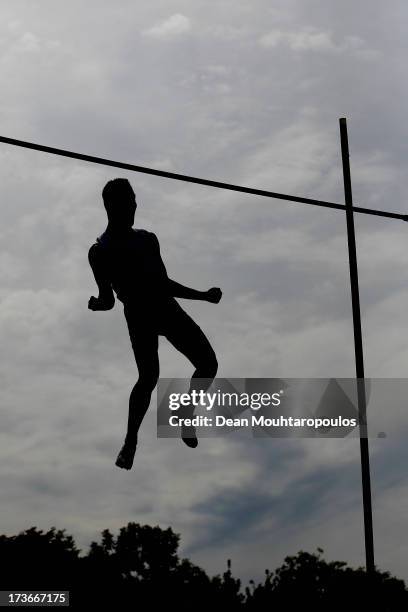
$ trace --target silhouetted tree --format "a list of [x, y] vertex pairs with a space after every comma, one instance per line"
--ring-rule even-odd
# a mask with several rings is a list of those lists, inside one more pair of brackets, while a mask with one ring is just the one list
[[182, 612], [189, 610], [211, 612], [212, 607], [231, 612], [241, 610], [255, 611], [308, 610], [368, 610], [372, 612], [394, 612], [408, 609], [408, 592], [403, 581], [391, 576], [388, 572], [377, 571], [370, 578], [362, 568], [352, 569], [344, 562], [323, 560], [321, 548], [315, 553], [300, 551], [297, 555], [286, 557], [283, 564], [273, 572], [266, 570], [264, 582], [257, 584], [252, 580], [242, 593], [240, 580], [233, 577], [230, 560], [224, 573], [210, 578], [205, 571], [190, 561], [178, 557], [179, 537], [171, 528], [163, 529], [130, 522], [120, 530], [116, 537], [107, 529], [101, 532], [101, 542], [92, 542], [87, 555], [81, 556], [72, 537], [54, 527], [45, 533], [33, 527], [15, 536], [0, 536], [0, 586], [2, 590], [70, 590], [71, 607], [102, 607], [122, 610], [160, 608]]
[[391, 577], [389, 573], [377, 571], [371, 578], [363, 568], [354, 569], [347, 567], [347, 563], [338, 561], [326, 562], [322, 557], [323, 550], [319, 548], [315, 554], [300, 551], [296, 556], [287, 556], [283, 565], [272, 573], [267, 570], [264, 583], [246, 589], [246, 601], [248, 610], [260, 610], [271, 604], [276, 605], [278, 610], [283, 608], [292, 609], [300, 608], [306, 605], [314, 610], [366, 610], [386, 612], [408, 609], [408, 593], [402, 580]]
[[51, 590], [67, 590], [78, 567], [79, 552], [71, 535], [65, 535], [65, 530], [57, 530], [53, 527], [45, 533], [34, 526], [14, 536], [8, 537], [4, 535], [0, 536], [1, 575], [0, 580], [3, 590], [20, 588], [36, 590], [46, 589]]
[[231, 568], [231, 560], [227, 560], [227, 571], [221, 576], [223, 577], [215, 576], [211, 581], [217, 603], [226, 609], [231, 610], [241, 609], [246, 597], [241, 592], [241, 582], [239, 579], [235, 579], [232, 575]]

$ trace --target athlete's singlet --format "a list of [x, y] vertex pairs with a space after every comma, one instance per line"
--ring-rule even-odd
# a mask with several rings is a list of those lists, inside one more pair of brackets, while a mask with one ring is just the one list
[[116, 235], [107, 230], [97, 238], [95, 243], [91, 247], [93, 253], [100, 261], [119, 300], [126, 304], [130, 304], [140, 307], [148, 307], [155, 304], [166, 302], [171, 298], [168, 293], [168, 279], [166, 269], [161, 257], [159, 243], [155, 234], [143, 229], [130, 228]]

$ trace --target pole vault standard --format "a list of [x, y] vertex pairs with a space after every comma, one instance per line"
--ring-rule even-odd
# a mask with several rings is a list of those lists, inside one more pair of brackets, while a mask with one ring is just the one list
[[373, 530], [371, 486], [366, 407], [366, 398], [362, 334], [358, 274], [352, 192], [349, 157], [349, 150], [346, 118], [339, 119], [340, 129], [346, 214], [350, 279], [353, 319], [356, 375], [359, 418], [361, 470], [363, 502], [366, 566], [367, 571], [370, 575], [375, 571]]
[[83, 154], [0, 136], [0, 142], [7, 144], [80, 160], [142, 173], [218, 188], [266, 197], [341, 210], [345, 210], [346, 215], [351, 292], [352, 304], [356, 371], [360, 434], [360, 445], [364, 522], [366, 565], [367, 572], [371, 574], [375, 569], [370, 472], [366, 409], [366, 400], [362, 335], [356, 246], [354, 222], [354, 212], [408, 221], [408, 215], [353, 206], [349, 158], [349, 151], [346, 118], [340, 118], [340, 129], [345, 199], [345, 205], [336, 203], [268, 191], [178, 174]]

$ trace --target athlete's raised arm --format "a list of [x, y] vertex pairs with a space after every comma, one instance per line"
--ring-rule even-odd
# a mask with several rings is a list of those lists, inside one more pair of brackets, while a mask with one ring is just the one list
[[217, 303], [221, 300], [222, 293], [221, 289], [217, 287], [214, 287], [206, 291], [200, 291], [183, 285], [174, 280], [173, 280], [168, 277], [166, 269], [161, 257], [159, 242], [156, 235], [152, 234], [155, 247], [160, 264], [160, 267], [163, 275], [167, 280], [167, 284], [169, 295], [176, 297], [187, 299], [207, 301], [213, 303]]
[[187, 299], [199, 300], [206, 301], [214, 303], [218, 303], [221, 299], [222, 293], [221, 289], [217, 287], [214, 287], [206, 291], [200, 291], [183, 285], [171, 279], [168, 279], [169, 294], [176, 297]]
[[112, 309], [115, 303], [115, 299], [111, 284], [107, 274], [103, 259], [102, 259], [96, 244], [93, 244], [90, 248], [88, 254], [88, 260], [93, 272], [95, 280], [98, 286], [99, 292], [99, 297], [91, 296], [88, 302], [88, 309], [95, 311], [103, 311]]

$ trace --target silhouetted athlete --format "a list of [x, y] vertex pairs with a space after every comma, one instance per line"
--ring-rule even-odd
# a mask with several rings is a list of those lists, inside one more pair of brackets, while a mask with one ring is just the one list
[[[99, 296], [89, 298], [88, 308], [94, 311], [103, 311], [112, 309], [115, 303], [115, 295], [124, 305], [124, 312], [138, 371], [138, 379], [130, 394], [127, 432], [124, 443], [115, 463], [119, 467], [127, 469], [132, 468], [138, 437], [139, 428], [150, 403], [151, 396], [159, 376], [158, 335], [163, 335], [192, 362], [195, 368], [189, 389], [207, 389], [216, 375], [218, 365], [215, 353], [202, 330], [180, 306], [175, 297], [219, 303], [222, 295], [221, 289], [214, 287], [206, 291], [199, 291], [182, 285], [168, 278], [165, 266], [161, 258], [159, 242], [155, 234], [145, 229], [133, 229], [134, 217], [137, 206], [135, 194], [127, 179], [118, 178], [108, 182], [103, 189], [102, 196], [108, 219], [107, 228], [89, 249], [88, 257], [99, 291]], [[181, 427], [182, 440], [193, 449], [198, 443], [194, 427]], [[182, 416], [192, 416], [193, 408], [187, 406]]]

